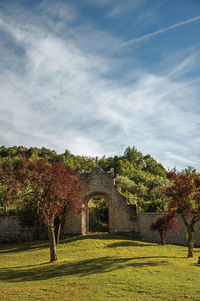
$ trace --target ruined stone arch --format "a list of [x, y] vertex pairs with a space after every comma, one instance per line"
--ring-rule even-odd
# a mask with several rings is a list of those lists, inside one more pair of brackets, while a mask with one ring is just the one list
[[92, 192], [86, 193], [84, 196], [84, 200], [86, 200], [86, 202], [93, 198], [93, 197], [97, 197], [97, 196], [105, 198], [108, 202], [111, 200], [111, 195], [108, 194], [108, 193], [101, 191], [94, 191]]
[[[128, 205], [125, 197], [120, 193], [118, 188], [115, 182], [117, 175], [113, 172], [108, 173], [104, 172], [101, 168], [97, 166], [89, 173], [83, 173], [80, 175], [83, 182], [86, 188], [86, 191], [83, 197], [87, 202], [94, 196], [101, 196], [105, 198], [108, 203], [109, 219], [109, 233], [132, 233], [137, 234], [139, 230], [138, 227], [136, 207], [135, 205]], [[81, 214], [72, 214], [66, 221], [64, 229], [64, 233], [72, 233], [76, 234], [80, 233], [84, 234], [88, 233], [89, 227], [89, 218], [88, 213], [84, 209]]]

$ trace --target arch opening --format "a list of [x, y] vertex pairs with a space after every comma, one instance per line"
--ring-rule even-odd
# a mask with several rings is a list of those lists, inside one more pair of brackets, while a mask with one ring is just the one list
[[89, 229], [88, 229], [90, 233], [94, 233], [107, 232], [109, 231], [109, 214], [108, 203], [105, 198], [101, 197], [94, 197], [90, 199], [88, 203], [89, 213]]
[[93, 192], [85, 196], [85, 201], [87, 202], [88, 206], [88, 210], [84, 212], [82, 212], [82, 234], [91, 233], [95, 233], [110, 232], [110, 210], [109, 205], [111, 198], [107, 193], [103, 192]]

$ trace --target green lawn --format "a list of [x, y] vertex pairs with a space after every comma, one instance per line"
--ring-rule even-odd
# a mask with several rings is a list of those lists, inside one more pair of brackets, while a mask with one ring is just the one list
[[200, 254], [200, 249], [195, 249], [195, 259], [187, 259], [187, 247], [168, 245], [164, 247], [156, 244], [132, 240], [121, 236], [97, 235], [88, 235], [63, 240], [59, 246], [57, 251], [59, 259], [57, 263], [48, 263], [49, 257], [49, 252], [48, 243], [43, 241], [17, 244], [0, 244], [0, 300], [12, 301], [23, 300], [71, 300], [79, 300], [83, 301], [98, 300], [122, 300], [126, 301], [145, 300], [200, 300], [200, 267], [196, 267], [197, 258]]

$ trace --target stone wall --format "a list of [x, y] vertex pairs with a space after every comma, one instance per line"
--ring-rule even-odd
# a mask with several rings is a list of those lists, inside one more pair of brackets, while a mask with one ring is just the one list
[[[138, 213], [138, 224], [140, 235], [140, 239], [144, 241], [154, 242], [156, 243], [160, 243], [160, 239], [159, 234], [156, 230], [156, 232], [151, 231], [149, 227], [150, 224], [155, 221], [157, 217], [162, 215], [162, 213], [141, 212], [143, 213]], [[168, 233], [167, 239], [167, 243], [172, 244], [182, 245], [186, 245], [187, 244], [186, 239], [186, 228], [182, 220], [182, 218], [178, 217], [178, 231], [172, 231]], [[194, 237], [195, 245], [198, 246], [200, 245], [200, 222], [197, 222], [195, 226], [195, 233]]]
[[75, 214], [70, 214], [66, 217], [64, 225], [63, 224], [62, 232], [64, 235], [68, 235], [68, 234], [72, 235], [81, 234], [82, 232], [82, 226], [81, 222], [82, 218], [81, 219], [81, 214], [77, 214], [73, 213]]
[[43, 229], [33, 228], [22, 228], [18, 219], [16, 216], [0, 216], [0, 242], [17, 242], [34, 240], [41, 239], [45, 239], [47, 236], [47, 231], [46, 233]]
[[[47, 232], [41, 229], [22, 228], [19, 222], [15, 216], [0, 216], [0, 242], [14, 242], [27, 241], [39, 239], [43, 239], [47, 237]], [[132, 221], [135, 227], [135, 231], [137, 235], [135, 237], [145, 241], [151, 242], [160, 243], [159, 233], [155, 232], [152, 232], [149, 228], [150, 223], [155, 221], [158, 216], [162, 215], [162, 213], [155, 213], [145, 212], [136, 214], [132, 212]], [[186, 245], [186, 228], [183, 223], [181, 218], [178, 218], [179, 231], [177, 232], [173, 231], [169, 233], [167, 239], [167, 243], [170, 244]], [[68, 218], [63, 229], [63, 234], [81, 234], [81, 227], [80, 218], [77, 214], [76, 219], [70, 217]], [[200, 247], [200, 221], [195, 226], [195, 245]], [[126, 233], [134, 234], [133, 233], [132, 229], [127, 228]], [[125, 224], [123, 228], [125, 230]]]

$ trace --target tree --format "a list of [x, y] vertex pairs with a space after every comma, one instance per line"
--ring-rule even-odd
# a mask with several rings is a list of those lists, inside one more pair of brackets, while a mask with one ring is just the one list
[[140, 171], [140, 179], [142, 178], [141, 175], [143, 175], [144, 182], [138, 179], [136, 170], [135, 175], [136, 182], [132, 180], [125, 176], [118, 176], [116, 183], [121, 189], [121, 192], [125, 195], [128, 200], [128, 202], [132, 204], [132, 203], [137, 204], [138, 211], [155, 212], [166, 212], [166, 201], [162, 193], [162, 189], [167, 186], [168, 186], [170, 182], [169, 179], [158, 176], [151, 175], [148, 172]]
[[124, 158], [128, 160], [133, 166], [138, 168], [142, 168], [144, 167], [143, 154], [134, 147], [131, 148], [130, 146], [128, 147], [127, 147], [124, 153]]
[[21, 160], [21, 166], [18, 171], [18, 180], [21, 184], [21, 189], [25, 191], [25, 195], [30, 194], [34, 194], [39, 204], [39, 209], [45, 225], [47, 226], [50, 246], [50, 262], [57, 261], [56, 246], [54, 227], [55, 218], [65, 210], [69, 213], [70, 210], [82, 210], [83, 202], [81, 198], [83, 190], [83, 187], [79, 177], [71, 170], [67, 169], [63, 164], [56, 162], [50, 165], [45, 159], [41, 159], [32, 161], [24, 157]]
[[164, 167], [154, 159], [148, 154], [147, 155], [143, 157], [144, 163], [145, 165], [144, 170], [150, 172], [151, 174], [158, 175], [164, 177], [166, 177], [167, 172], [166, 171]]
[[166, 240], [168, 232], [172, 230], [177, 229], [177, 221], [176, 223], [177, 213], [174, 211], [170, 211], [166, 214], [158, 217], [154, 223], [153, 221], [150, 225], [150, 229], [153, 231], [158, 231], [160, 235], [162, 245], [166, 245]]
[[16, 176], [15, 178], [16, 173], [14, 163], [10, 158], [6, 157], [7, 158], [3, 158], [0, 162], [0, 201], [2, 206], [3, 206], [5, 216], [7, 213], [7, 209], [9, 205], [13, 202], [17, 193], [17, 185]]
[[64, 165], [68, 168], [70, 168], [74, 170], [79, 173], [86, 172], [92, 171], [91, 170], [94, 166], [95, 168], [95, 158], [88, 157], [84, 156], [78, 156], [70, 155], [66, 157], [65, 155], [61, 155], [62, 161]]
[[178, 213], [179, 213], [182, 218], [187, 229], [188, 257], [193, 257], [194, 237], [194, 227], [196, 223], [200, 220], [200, 176], [195, 172], [188, 172], [186, 171], [181, 173], [174, 170], [169, 173], [169, 177], [172, 181], [172, 184], [163, 190], [165, 195], [170, 198], [168, 205], [169, 209], [172, 209]]
[[104, 155], [101, 159], [98, 160], [98, 164], [103, 170], [107, 172], [110, 171], [111, 168], [114, 168], [114, 171], [117, 172], [118, 172], [118, 164], [120, 157], [119, 157], [115, 155], [114, 157], [110, 157], [106, 158]]

